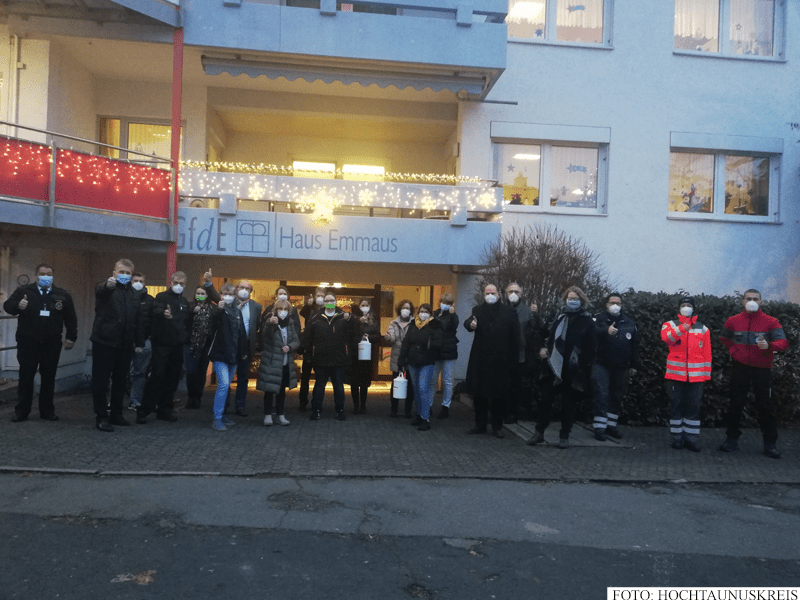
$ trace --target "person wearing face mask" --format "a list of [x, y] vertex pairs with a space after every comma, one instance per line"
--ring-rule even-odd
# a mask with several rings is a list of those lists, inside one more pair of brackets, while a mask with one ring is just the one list
[[275, 296], [275, 301], [270, 306], [263, 308], [262, 321], [262, 327], [267, 316], [275, 312], [275, 304], [280, 300], [286, 300], [289, 304], [289, 317], [294, 324], [298, 337], [302, 331], [300, 318], [300, 314], [294, 306], [293, 306], [289, 297], [289, 293], [286, 287], [281, 286], [276, 289]]
[[440, 323], [442, 330], [442, 344], [435, 363], [431, 386], [432, 391], [431, 398], [435, 394], [440, 372], [442, 376], [442, 405], [436, 419], [449, 418], [449, 408], [452, 400], [453, 386], [452, 376], [456, 360], [458, 356], [458, 339], [457, 334], [459, 319], [454, 307], [454, 296], [448, 292], [444, 292], [441, 297], [439, 309], [433, 312], [433, 318]]
[[285, 417], [285, 403], [286, 389], [297, 387], [297, 378], [293, 356], [299, 345], [299, 334], [291, 315], [292, 306], [288, 300], [280, 298], [272, 305], [273, 311], [266, 314], [261, 329], [261, 358], [257, 378], [257, 389], [264, 391], [264, 426], [273, 426], [273, 404], [277, 423], [287, 427], [290, 423]]
[[213, 363], [218, 383], [215, 393], [213, 410], [214, 416], [212, 427], [218, 431], [227, 431], [227, 425], [236, 424], [225, 417], [224, 412], [231, 383], [241, 357], [249, 352], [248, 345], [248, 339], [244, 324], [244, 317], [241, 310], [237, 307], [236, 290], [233, 284], [227, 283], [221, 287], [221, 298], [217, 307], [213, 312], [212, 339], [209, 351], [209, 358]]
[[312, 317], [303, 335], [303, 346], [311, 350], [313, 367], [315, 375], [315, 383], [312, 394], [312, 412], [309, 420], [320, 420], [326, 383], [330, 380], [333, 387], [336, 419], [342, 421], [346, 420], [344, 409], [344, 389], [343, 384], [344, 370], [350, 361], [348, 345], [351, 337], [350, 319], [351, 315], [337, 306], [335, 296], [329, 293], [324, 296], [324, 310]]
[[[95, 289], [95, 317], [91, 334], [92, 350], [92, 391], [97, 430], [111, 433], [115, 426], [130, 426], [129, 422], [122, 416], [125, 389], [134, 353], [142, 353], [146, 338], [144, 318], [142, 320], [140, 295], [132, 287], [131, 282], [134, 265], [129, 259], [119, 259], [110, 277], [97, 285]], [[109, 380], [111, 387], [109, 408], [108, 396]]]
[[152, 353], [150, 375], [146, 384], [142, 404], [137, 411], [137, 424], [146, 424], [148, 415], [155, 411], [157, 419], [173, 423], [178, 420], [174, 413], [174, 395], [180, 381], [184, 356], [184, 346], [187, 342], [191, 327], [192, 311], [187, 300], [183, 294], [187, 280], [186, 273], [177, 270], [170, 278], [168, 289], [156, 295], [153, 302], [151, 335]]
[[470, 316], [464, 321], [464, 326], [467, 331], [475, 333], [469, 358], [466, 382], [467, 391], [472, 394], [475, 410], [475, 426], [467, 433], [476, 434], [485, 434], [487, 429], [489, 409], [491, 408], [491, 422], [493, 434], [498, 438], [504, 438], [503, 423], [507, 407], [506, 395], [511, 382], [511, 370], [518, 362], [520, 343], [520, 328], [516, 312], [508, 305], [499, 301], [498, 287], [490, 283], [484, 287], [484, 301], [473, 308]]
[[[377, 367], [378, 344], [381, 338], [379, 324], [377, 315], [372, 311], [370, 298], [362, 298], [354, 310], [350, 344], [350, 351], [351, 361], [345, 373], [345, 380], [349, 382], [354, 409], [353, 414], [365, 414], [367, 394]], [[358, 344], [363, 340], [368, 340], [371, 345], [371, 355], [369, 360], [359, 360]]]
[[131, 287], [138, 295], [140, 306], [140, 311], [145, 337], [145, 342], [141, 352], [135, 352], [132, 363], [131, 370], [130, 405], [129, 409], [136, 410], [141, 404], [152, 352], [150, 339], [152, 306], [154, 298], [147, 292], [145, 277], [141, 272], [133, 272], [131, 282]]
[[[384, 339], [385, 343], [391, 346], [390, 367], [392, 371], [392, 379], [396, 378], [402, 370], [397, 366], [403, 339], [411, 322], [414, 309], [413, 303], [409, 300], [405, 299], [399, 302], [396, 307], [397, 317], [391, 321]], [[409, 385], [406, 393], [404, 418], [412, 418], [412, 410], [414, 399], [413, 385]], [[398, 417], [399, 399], [395, 398], [392, 390], [390, 394], [391, 407], [390, 417], [394, 418]]]
[[[304, 348], [302, 344], [302, 335], [301, 338], [301, 345], [297, 350], [303, 357], [301, 371], [301, 375], [299, 395], [299, 411], [304, 413], [307, 409], [309, 399], [310, 381], [312, 370], [312, 354], [311, 349]], [[307, 299], [304, 305], [299, 312], [299, 316], [302, 316], [304, 320], [304, 327], [303, 332], [307, 328], [312, 318], [324, 310], [324, 297], [327, 292], [326, 288], [321, 287], [317, 287], [312, 296]]]
[[184, 347], [184, 368], [186, 375], [187, 397], [186, 409], [199, 409], [206, 382], [208, 366], [210, 361], [209, 352], [212, 339], [213, 320], [215, 307], [209, 295], [209, 288], [202, 285], [195, 289], [193, 306], [191, 312], [191, 322], [187, 343]]
[[523, 300], [521, 287], [517, 282], [513, 282], [506, 287], [506, 301], [514, 310], [518, 319], [520, 330], [520, 349], [518, 361], [512, 366], [510, 387], [508, 412], [504, 422], [508, 424], [516, 423], [520, 419], [528, 418], [532, 412], [532, 396], [525, 393], [523, 382], [527, 364], [526, 345], [527, 332], [532, 328], [541, 330], [541, 320], [538, 314], [538, 307], [536, 303], [529, 303]]
[[703, 383], [711, 379], [712, 358], [709, 329], [699, 321], [695, 311], [695, 299], [691, 296], [682, 296], [679, 301], [679, 318], [663, 323], [661, 330], [661, 338], [669, 347], [665, 374], [667, 394], [670, 400], [670, 431], [672, 438], [672, 448], [678, 449], [686, 448], [695, 452], [700, 452], [700, 409], [703, 392]]
[[[53, 268], [46, 264], [40, 264], [35, 268], [36, 282], [18, 287], [4, 303], [3, 307], [6, 313], [18, 316], [16, 332], [17, 356], [19, 367], [19, 378], [16, 404], [12, 422], [21, 422], [27, 419], [32, 408], [35, 374], [39, 371], [41, 379], [38, 401], [40, 418], [50, 421], [57, 421], [53, 400], [56, 374], [62, 347], [67, 350], [72, 349], [77, 339], [77, 318], [73, 300], [67, 291], [53, 285]], [[66, 336], [62, 344], [62, 336], [65, 329]]]
[[544, 432], [551, 421], [551, 410], [556, 394], [560, 394], [562, 409], [558, 448], [566, 450], [569, 446], [569, 439], [577, 408], [582, 400], [591, 394], [590, 384], [592, 367], [594, 363], [597, 344], [594, 321], [587, 311], [589, 300], [585, 293], [577, 286], [570, 286], [562, 295], [563, 308], [550, 327], [546, 340], [546, 346], [540, 349], [540, 357], [547, 362], [547, 368], [541, 375], [541, 393], [535, 433], [527, 442], [528, 445], [536, 445], [545, 441]]
[[605, 441], [607, 436], [618, 439], [622, 438], [618, 428], [618, 420], [621, 409], [621, 402], [627, 391], [629, 377], [641, 368], [638, 356], [639, 336], [637, 328], [632, 319], [622, 312], [622, 296], [618, 293], [613, 293], [605, 298], [606, 311], [596, 314], [594, 318], [598, 344], [595, 364], [592, 369], [593, 423], [595, 438], [599, 441]]
[[237, 415], [244, 418], [248, 416], [246, 412], [246, 403], [252, 357], [255, 356], [261, 322], [262, 308], [261, 304], [252, 299], [253, 289], [252, 284], [247, 280], [241, 280], [236, 287], [236, 305], [242, 313], [248, 342], [248, 352], [240, 357], [237, 367], [236, 376], [237, 381], [235, 399], [235, 411]]
[[417, 415], [411, 422], [411, 426], [417, 426], [419, 431], [426, 431], [430, 429], [430, 413], [433, 397], [431, 382], [436, 358], [441, 348], [442, 340], [442, 330], [440, 322], [431, 318], [432, 310], [430, 304], [425, 303], [420, 305], [416, 318], [409, 325], [402, 342], [400, 354], [398, 358], [398, 368], [402, 369], [407, 366], [411, 377], [411, 382], [414, 387], [417, 407]]
[[780, 458], [780, 453], [776, 446], [778, 437], [777, 422], [777, 398], [773, 395], [771, 370], [774, 352], [788, 350], [788, 342], [784, 331], [778, 320], [764, 313], [761, 309], [762, 298], [758, 290], [748, 289], [742, 299], [743, 311], [727, 319], [720, 339], [728, 350], [733, 360], [730, 384], [730, 404], [726, 418], [727, 424], [726, 440], [719, 446], [719, 451], [732, 452], [738, 449], [738, 440], [741, 435], [740, 422], [750, 388], [754, 390], [759, 424], [763, 439], [764, 454], [771, 458]]

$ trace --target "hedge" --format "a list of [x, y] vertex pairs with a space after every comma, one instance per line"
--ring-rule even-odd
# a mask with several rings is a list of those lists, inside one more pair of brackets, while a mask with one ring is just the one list
[[[636, 322], [640, 335], [640, 359], [643, 367], [632, 379], [620, 416], [620, 422], [632, 425], [666, 425], [669, 419], [664, 373], [668, 346], [660, 338], [661, 324], [677, 317], [679, 300], [683, 294], [638, 292], [631, 289], [623, 294], [623, 311]], [[712, 350], [712, 379], [705, 383], [701, 412], [703, 426], [722, 426], [729, 402], [728, 392], [732, 359], [719, 338], [727, 318], [742, 311], [741, 297], [726, 296], [696, 295], [695, 300], [695, 314], [711, 330]], [[789, 350], [775, 354], [773, 369], [773, 394], [777, 396], [779, 424], [800, 421], [800, 315], [800, 305], [783, 301], [764, 301], [762, 311], [780, 320], [789, 343]], [[755, 426], [755, 406], [751, 401], [745, 408], [745, 426]], [[581, 407], [581, 419], [591, 422], [591, 408], [588, 404]], [[605, 311], [605, 304], [597, 300], [592, 308], [596, 312]]]

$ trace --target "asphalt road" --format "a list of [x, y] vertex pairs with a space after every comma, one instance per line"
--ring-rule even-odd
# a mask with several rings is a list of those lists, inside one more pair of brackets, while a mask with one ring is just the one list
[[800, 586], [800, 488], [792, 485], [758, 484], [633, 484], [571, 483], [461, 479], [194, 476], [116, 477], [8, 473], [0, 478], [0, 599], [99, 598], [398, 598], [605, 598], [607, 586]]

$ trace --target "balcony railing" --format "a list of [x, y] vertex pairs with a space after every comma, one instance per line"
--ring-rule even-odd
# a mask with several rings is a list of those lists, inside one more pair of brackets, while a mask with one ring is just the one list
[[[32, 132], [34, 136], [49, 139], [49, 144], [0, 135], [0, 196], [7, 200], [47, 207], [47, 217], [42, 225], [56, 228], [56, 208], [62, 208], [148, 218], [172, 224], [175, 211], [169, 197], [174, 184], [174, 172], [169, 159], [76, 137], [1, 121], [0, 126]], [[115, 149], [137, 157], [125, 159], [113, 159], [66, 147], [78, 144]]]

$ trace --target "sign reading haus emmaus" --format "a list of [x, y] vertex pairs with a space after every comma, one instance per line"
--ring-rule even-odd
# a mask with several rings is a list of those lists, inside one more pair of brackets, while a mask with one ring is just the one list
[[481, 265], [481, 255], [487, 244], [496, 241], [501, 231], [500, 223], [470, 222], [465, 226], [455, 227], [447, 220], [439, 220], [336, 216], [331, 222], [324, 225], [315, 225], [309, 216], [301, 214], [240, 211], [233, 215], [220, 215], [217, 210], [198, 208], [180, 208], [178, 220], [178, 251], [183, 254], [206, 254], [274, 258], [398, 263], [407, 262], [430, 264]]

